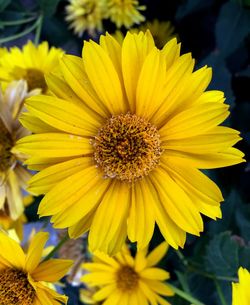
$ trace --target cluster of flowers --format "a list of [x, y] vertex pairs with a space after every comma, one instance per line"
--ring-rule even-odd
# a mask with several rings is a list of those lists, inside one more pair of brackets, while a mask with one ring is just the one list
[[[163, 297], [174, 295], [171, 285], [163, 282], [169, 278], [169, 273], [162, 269], [154, 267], [166, 253], [168, 246], [175, 248], [184, 247], [187, 232], [198, 236], [203, 230], [202, 214], [214, 219], [221, 217], [220, 203], [224, 200], [218, 186], [199, 170], [228, 166], [243, 162], [243, 154], [232, 146], [240, 140], [239, 132], [228, 127], [218, 126], [230, 115], [222, 91], [205, 91], [211, 80], [211, 69], [206, 67], [194, 71], [194, 61], [191, 54], [180, 55], [180, 45], [174, 37], [161, 49], [157, 49], [150, 31], [136, 33], [130, 32], [118, 40], [108, 34], [100, 36], [100, 43], [84, 42], [82, 58], [64, 54], [63, 50], [48, 47], [46, 42], [36, 46], [29, 42], [21, 50], [15, 47], [9, 50], [0, 49], [0, 73], [2, 89], [0, 93], [0, 224], [3, 230], [16, 229], [19, 239], [22, 239], [22, 224], [25, 220], [23, 213], [27, 198], [23, 198], [21, 188], [33, 195], [45, 195], [39, 204], [38, 216], [50, 216], [55, 229], [67, 229], [70, 238], [78, 238], [88, 231], [89, 250], [94, 253], [93, 262], [83, 264], [82, 268], [89, 271], [80, 279], [93, 290], [91, 299], [102, 304], [164, 305], [169, 304]], [[66, 274], [73, 262], [67, 260], [53, 259], [43, 251], [48, 235], [41, 232], [32, 237], [26, 252], [12, 236], [0, 231], [0, 274], [0, 305], [57, 305], [68, 300], [47, 284], [54, 283]], [[233, 305], [248, 305], [250, 300], [249, 289], [250, 276], [247, 270], [240, 268], [239, 273], [240, 284], [233, 284]], [[152, 238], [156, 223], [165, 241], [148, 254], [148, 246]], [[137, 251], [134, 257], [125, 242], [137, 242]], [[108, 1], [114, 5], [127, 1]], [[39, 172], [31, 177], [30, 170]], [[129, 1], [136, 5], [138, 1]]]
[[77, 35], [81, 36], [86, 30], [90, 36], [96, 36], [97, 32], [103, 32], [103, 22], [105, 19], [109, 19], [115, 24], [117, 28], [121, 28], [123, 26], [130, 29], [133, 24], [139, 24], [144, 21], [145, 21], [145, 17], [140, 13], [146, 9], [146, 6], [140, 5], [138, 0], [69, 0], [69, 3], [66, 7], [66, 12], [67, 16], [66, 19], [70, 24], [70, 26], [74, 31]]

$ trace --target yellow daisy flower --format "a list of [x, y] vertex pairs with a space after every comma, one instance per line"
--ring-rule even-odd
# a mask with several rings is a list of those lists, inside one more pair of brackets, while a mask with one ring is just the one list
[[25, 99], [34, 94], [39, 93], [39, 90], [34, 90], [28, 94], [27, 87], [27, 83], [23, 80], [15, 81], [10, 83], [4, 92], [0, 88], [0, 215], [8, 217], [15, 221], [21, 216], [24, 210], [23, 197], [21, 189], [26, 189], [27, 183], [31, 176], [31, 175], [22, 165], [22, 155], [15, 154], [11, 151], [17, 140], [30, 133], [20, 124], [18, 119]]
[[142, 5], [139, 4], [139, 1], [135, 0], [107, 0], [108, 12], [108, 16], [115, 25], [119, 28], [123, 26], [124, 26], [128, 29], [129, 28], [135, 24], [139, 24], [144, 21], [145, 21], [145, 17], [139, 12], [146, 9], [146, 6]]
[[233, 300], [232, 301], [232, 305], [249, 305], [250, 303], [250, 289], [249, 291], [250, 283], [250, 274], [248, 270], [244, 268], [240, 267], [238, 271], [239, 283], [232, 283], [232, 296]]
[[154, 267], [165, 255], [168, 247], [167, 243], [164, 242], [147, 255], [147, 251], [145, 249], [137, 252], [135, 258], [132, 257], [127, 247], [113, 257], [110, 257], [100, 252], [95, 255], [95, 261], [92, 263], [87, 263], [83, 264], [83, 267], [90, 272], [82, 277], [82, 281], [91, 287], [96, 286], [100, 288], [93, 296], [93, 300], [98, 301], [102, 301], [107, 300], [103, 303], [115, 305], [119, 304], [123, 305], [128, 304], [139, 305], [156, 304], [165, 305], [170, 304], [160, 296], [172, 296], [174, 294], [170, 287], [165, 283], [162, 282], [169, 279], [169, 273], [162, 269]]
[[93, 37], [97, 35], [97, 32], [103, 32], [103, 20], [106, 16], [107, 12], [107, 7], [106, 0], [69, 0], [69, 4], [66, 7], [66, 19], [70, 24], [70, 29], [71, 27], [76, 35], [82, 36], [85, 31], [91, 36]]
[[64, 52], [60, 49], [52, 47], [50, 50], [47, 42], [43, 42], [36, 47], [30, 40], [26, 45], [23, 46], [22, 50], [17, 47], [12, 47], [9, 52], [0, 58], [0, 80], [8, 83], [14, 80], [26, 79], [28, 86], [28, 90], [30, 91], [34, 89], [40, 88], [44, 94], [47, 90], [47, 86], [44, 77], [45, 74], [54, 71], [58, 68], [59, 60], [63, 53]]
[[55, 291], [49, 288], [46, 283], [55, 282], [62, 278], [70, 267], [72, 262], [68, 260], [53, 259], [41, 262], [42, 251], [49, 235], [48, 233], [37, 233], [33, 238], [26, 254], [19, 244], [19, 243], [0, 231], [0, 247], [1, 251], [0, 256], [0, 305], [46, 305], [50, 304], [57, 305], [67, 302], [67, 297], [59, 294]]
[[191, 54], [179, 55], [180, 47], [174, 38], [161, 50], [156, 49], [151, 33], [132, 34], [128, 32], [121, 46], [111, 35], [101, 36], [100, 45], [92, 41], [84, 43], [83, 58], [67, 55], [62, 58], [61, 67], [64, 80], [55, 76], [47, 76], [48, 85], [54, 96], [36, 96], [27, 100], [26, 106], [29, 112], [22, 117], [23, 124], [33, 132], [38, 133], [21, 139], [16, 148], [29, 156], [27, 163], [31, 169], [42, 170], [30, 180], [29, 192], [36, 194], [46, 194], [39, 206], [39, 216], [53, 215], [51, 220], [56, 228], [69, 227], [69, 235], [74, 239], [90, 229], [89, 242], [91, 251], [99, 250], [110, 253], [119, 251], [127, 236], [132, 242], [136, 242], [139, 249], [145, 247], [151, 240], [156, 222], [163, 236], [172, 247], [184, 246], [187, 232], [198, 236], [203, 230], [203, 222], [200, 213], [215, 219], [221, 216], [220, 203], [223, 198], [217, 185], [199, 170], [227, 166], [242, 162], [243, 153], [231, 146], [240, 140], [239, 132], [224, 126], [218, 126], [229, 116], [228, 105], [224, 104], [224, 93], [219, 91], [205, 91], [211, 79], [211, 68], [203, 67], [193, 73], [194, 63]]

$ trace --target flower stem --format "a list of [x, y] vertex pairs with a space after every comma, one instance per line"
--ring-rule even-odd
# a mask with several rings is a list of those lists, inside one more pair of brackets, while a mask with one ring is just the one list
[[46, 261], [53, 257], [54, 255], [62, 246], [69, 238], [68, 234], [67, 236], [66, 234], [65, 237], [63, 237], [60, 241], [53, 249], [43, 260], [44, 261]]
[[215, 277], [214, 282], [215, 286], [219, 297], [222, 305], [227, 305], [227, 303], [223, 294], [220, 286], [216, 278]]
[[169, 285], [170, 287], [175, 293], [177, 295], [191, 303], [191, 304], [196, 305], [205, 305], [205, 304], [196, 299], [189, 294], [168, 283], [168, 287]]

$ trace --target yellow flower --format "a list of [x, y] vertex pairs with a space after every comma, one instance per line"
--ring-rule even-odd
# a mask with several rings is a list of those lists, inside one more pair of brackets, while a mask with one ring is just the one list
[[43, 94], [47, 91], [47, 86], [44, 77], [45, 74], [54, 71], [58, 68], [59, 58], [64, 52], [60, 49], [52, 47], [50, 50], [47, 42], [43, 42], [36, 47], [30, 40], [26, 45], [23, 46], [22, 50], [17, 47], [12, 47], [5, 55], [0, 58], [0, 80], [8, 83], [13, 80], [25, 79], [28, 84], [28, 90], [30, 91], [38, 88], [42, 89]]
[[107, 13], [107, 7], [106, 0], [69, 0], [69, 4], [66, 7], [66, 15], [67, 13], [66, 19], [70, 24], [70, 28], [73, 28], [75, 34], [81, 37], [86, 30], [89, 35], [93, 37], [99, 32], [103, 31], [103, 26], [102, 22], [105, 17]]
[[70, 267], [72, 262], [68, 260], [52, 259], [47, 261], [41, 262], [42, 251], [49, 235], [48, 233], [37, 233], [33, 238], [26, 254], [24, 252], [19, 243], [0, 231], [0, 247], [1, 251], [0, 256], [0, 305], [46, 305], [50, 304], [57, 305], [61, 302], [66, 303], [68, 297], [58, 294], [55, 290], [49, 289], [47, 283], [55, 282], [62, 278]]
[[137, 252], [135, 258], [132, 257], [127, 247], [124, 247], [122, 251], [113, 257], [110, 257], [100, 252], [95, 254], [95, 261], [92, 263], [87, 263], [83, 264], [83, 267], [90, 272], [82, 277], [82, 281], [91, 287], [99, 287], [98, 291], [93, 296], [93, 300], [100, 301], [106, 300], [103, 304], [122, 305], [128, 304], [139, 305], [156, 304], [165, 305], [170, 304], [160, 296], [171, 296], [174, 294], [170, 287], [165, 283], [162, 282], [169, 279], [169, 273], [162, 269], [154, 267], [163, 257], [167, 251], [168, 245], [164, 242], [147, 255], [147, 251], [145, 249]]
[[247, 269], [240, 267], [238, 271], [239, 283], [232, 283], [232, 295], [233, 300], [232, 301], [232, 305], [249, 305], [250, 303], [250, 288], [249, 290], [250, 284], [250, 274]]
[[[174, 26], [168, 21], [169, 22], [160, 21], [156, 19], [152, 21], [148, 21], [137, 28], [133, 28], [129, 31], [133, 33], [138, 33], [141, 31], [145, 32], [148, 30], [150, 31], [154, 39], [155, 45], [160, 49], [171, 39], [175, 37], [174, 32]], [[124, 36], [121, 30], [117, 30], [111, 35], [121, 44], [122, 44], [124, 37]]]
[[19, 120], [18, 120], [25, 98], [37, 93], [36, 90], [29, 93], [27, 91], [27, 83], [23, 80], [19, 81], [15, 81], [10, 83], [4, 92], [0, 88], [0, 214], [9, 218], [15, 221], [22, 215], [24, 209], [23, 198], [21, 188], [26, 189], [27, 180], [29, 180], [31, 176], [29, 172], [22, 166], [22, 156], [13, 153], [12, 149], [18, 139], [30, 133], [20, 124]]
[[138, 29], [134, 29], [138, 32], [141, 31], [145, 32], [149, 29], [155, 41], [155, 45], [160, 49], [172, 38], [175, 36], [174, 33], [174, 28], [171, 22], [160, 21], [156, 19], [152, 20], [154, 21], [148, 21], [144, 24], [142, 24]]
[[[174, 248], [183, 247], [186, 237], [186, 232], [197, 235], [204, 229], [201, 213], [214, 219], [221, 216], [220, 203], [223, 198], [217, 185], [199, 170], [227, 166], [242, 162], [243, 153], [231, 146], [240, 140], [239, 132], [224, 126], [217, 126], [229, 116], [228, 105], [224, 104], [223, 91], [205, 91], [211, 79], [211, 68], [203, 67], [193, 73], [194, 61], [190, 54], [179, 55], [180, 47], [174, 38], [161, 50], [157, 49], [149, 32], [143, 33], [137, 34], [128, 33], [121, 47], [111, 35], [101, 36], [99, 45], [92, 41], [84, 43], [83, 58], [67, 55], [63, 57], [61, 64], [63, 79], [53, 76], [47, 78], [49, 88], [55, 96], [38, 96], [30, 98], [26, 104], [29, 113], [22, 118], [23, 124], [36, 134], [21, 139], [16, 148], [29, 156], [27, 163], [31, 169], [42, 170], [30, 180], [29, 191], [35, 194], [46, 194], [40, 203], [39, 212], [40, 216], [53, 215], [51, 220], [56, 228], [69, 227], [69, 235], [75, 238], [90, 229], [89, 242], [91, 251], [99, 250], [110, 253], [118, 252], [127, 237], [140, 248], [145, 247], [151, 240], [156, 222], [166, 241]], [[33, 121], [29, 120], [29, 116], [33, 116]]]
[[108, 16], [115, 25], [119, 28], [123, 26], [124, 26], [128, 29], [129, 28], [135, 24], [139, 24], [144, 21], [145, 21], [145, 17], [139, 12], [146, 9], [146, 6], [142, 5], [139, 5], [139, 1], [135, 0], [107, 0], [108, 12]]

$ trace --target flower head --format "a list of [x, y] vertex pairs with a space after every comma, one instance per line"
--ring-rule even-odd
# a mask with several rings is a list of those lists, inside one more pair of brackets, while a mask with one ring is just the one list
[[224, 126], [218, 126], [229, 116], [228, 105], [224, 104], [223, 91], [205, 91], [211, 79], [211, 68], [204, 67], [194, 72], [194, 61], [190, 54], [179, 55], [180, 48], [175, 39], [169, 41], [161, 51], [156, 48], [150, 32], [137, 34], [128, 33], [121, 46], [111, 35], [101, 36], [100, 45], [92, 41], [84, 43], [83, 58], [68, 55], [63, 57], [61, 67], [64, 79], [53, 76], [47, 77], [48, 86], [55, 96], [38, 96], [30, 98], [25, 105], [34, 119], [32, 123], [27, 115], [22, 118], [23, 124], [36, 134], [21, 139], [15, 149], [29, 155], [27, 163], [32, 169], [42, 170], [30, 180], [29, 191], [35, 194], [46, 194], [39, 205], [39, 215], [44, 216], [53, 215], [51, 220], [56, 228], [69, 227], [69, 235], [75, 238], [90, 229], [89, 242], [91, 251], [99, 250], [110, 253], [119, 251], [127, 237], [141, 249], [151, 240], [156, 223], [168, 243], [175, 248], [183, 247], [186, 237], [186, 232], [197, 235], [204, 229], [201, 213], [214, 219], [221, 216], [220, 203], [223, 199], [220, 191], [216, 184], [199, 170], [226, 166], [242, 162], [243, 153], [231, 146], [240, 140], [239, 132]]
[[146, 6], [142, 5], [140, 5], [138, 0], [107, 0], [108, 11], [108, 15], [112, 22], [114, 22], [117, 27], [119, 28], [123, 26], [124, 26], [128, 29], [129, 28], [135, 24], [139, 24], [145, 20], [145, 17], [139, 12], [146, 9]]
[[103, 31], [103, 25], [102, 23], [107, 13], [107, 7], [106, 0], [69, 0], [69, 4], [66, 7], [66, 15], [67, 13], [66, 19], [70, 24], [70, 28], [73, 28], [74, 32], [81, 37], [86, 30], [91, 37], [96, 36], [97, 32]]
[[37, 94], [39, 90], [28, 93], [27, 88], [27, 83], [23, 80], [15, 81], [10, 83], [4, 92], [0, 88], [0, 214], [6, 219], [16, 220], [20, 217], [24, 210], [23, 197], [21, 189], [26, 189], [27, 181], [31, 176], [29, 172], [23, 167], [22, 163], [23, 157], [12, 152], [12, 149], [18, 139], [30, 133], [20, 124], [18, 119], [25, 99], [32, 95]]
[[59, 57], [61, 57], [63, 53], [62, 49], [58, 49], [53, 47], [50, 50], [47, 42], [43, 42], [36, 47], [30, 40], [26, 45], [23, 46], [22, 50], [17, 47], [13, 47], [5, 54], [0, 58], [0, 80], [8, 83], [14, 80], [18, 80], [23, 79], [27, 81], [29, 91], [36, 89], [41, 89], [44, 94], [47, 90], [47, 86], [44, 77], [45, 74], [56, 70], [58, 66], [59, 62]]
[[72, 262], [68, 260], [53, 259], [41, 262], [42, 252], [45, 244], [48, 238], [48, 233], [37, 233], [33, 238], [28, 249], [27, 253], [25, 253], [19, 244], [9, 236], [1, 232], [0, 233], [0, 246], [1, 250], [0, 257], [0, 305], [34, 305], [39, 304], [44, 305], [48, 305], [48, 301], [52, 304], [59, 304], [58, 301], [61, 302], [66, 303], [68, 297], [58, 294], [55, 290], [49, 289], [47, 283], [55, 282], [62, 278], [70, 267]]
[[240, 267], [238, 271], [239, 283], [232, 283], [232, 294], [233, 296], [232, 305], [249, 305], [250, 303], [250, 289], [249, 291], [250, 283], [250, 274], [247, 269]]
[[135, 305], [148, 304], [156, 304], [165, 305], [170, 304], [160, 296], [171, 296], [174, 294], [170, 287], [162, 281], [169, 279], [169, 273], [162, 269], [154, 267], [162, 259], [166, 252], [168, 247], [167, 243], [164, 242], [147, 255], [146, 249], [137, 252], [135, 258], [132, 257], [127, 247], [124, 247], [123, 250], [112, 258], [102, 253], [98, 253], [95, 255], [94, 262], [82, 264], [84, 268], [90, 272], [82, 277], [82, 281], [91, 287], [98, 287], [97, 291], [92, 298], [96, 301], [105, 301], [113, 305], [122, 304], [131, 304]]

